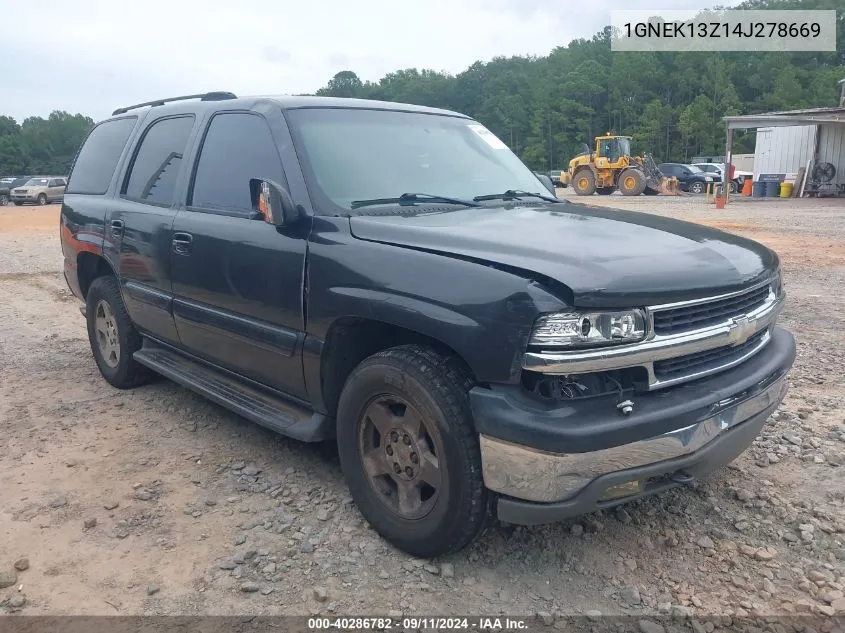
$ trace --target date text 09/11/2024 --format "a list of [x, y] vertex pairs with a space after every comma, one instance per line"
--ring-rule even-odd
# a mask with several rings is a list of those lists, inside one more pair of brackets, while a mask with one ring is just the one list
[[523, 618], [495, 617], [421, 617], [374, 617], [370, 618], [362, 617], [339, 617], [335, 618], [321, 617], [313, 617], [308, 619], [308, 630], [342, 630], [351, 631], [370, 630], [387, 631], [394, 628], [402, 630], [418, 630], [423, 629], [452, 630], [499, 631], [513, 631], [524, 630], [528, 628], [528, 623]]
[[819, 37], [821, 33], [821, 25], [816, 22], [793, 23], [779, 22], [766, 22], [738, 23], [732, 24], [724, 22], [629, 22], [623, 25], [625, 37], [646, 38], [749, 38], [812, 38]]

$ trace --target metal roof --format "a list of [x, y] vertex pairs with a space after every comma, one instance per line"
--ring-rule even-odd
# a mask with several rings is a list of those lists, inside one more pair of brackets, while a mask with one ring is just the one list
[[845, 107], [831, 107], [827, 108], [817, 108], [776, 112], [748, 115], [724, 116], [728, 129], [754, 129], [762, 127], [777, 127], [801, 125], [812, 125], [822, 123], [845, 123]]

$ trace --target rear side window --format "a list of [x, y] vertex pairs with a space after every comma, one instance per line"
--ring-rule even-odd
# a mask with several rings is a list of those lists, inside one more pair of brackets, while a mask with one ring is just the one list
[[101, 195], [106, 192], [116, 169], [119, 158], [136, 123], [138, 117], [126, 117], [126, 118], [110, 120], [99, 124], [90, 133], [77, 156], [67, 188], [67, 193]]
[[122, 192], [128, 198], [156, 205], [171, 205], [181, 162], [194, 121], [194, 116], [185, 116], [158, 120], [147, 128], [137, 150]]
[[266, 121], [258, 115], [245, 113], [222, 113], [214, 116], [209, 125], [197, 164], [192, 192], [188, 202], [189, 206], [249, 213], [252, 209], [249, 182], [250, 178], [269, 179], [284, 185], [283, 170], [277, 148]]

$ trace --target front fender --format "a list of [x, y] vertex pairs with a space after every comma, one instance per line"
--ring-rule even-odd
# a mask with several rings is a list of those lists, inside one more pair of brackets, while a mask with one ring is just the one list
[[[513, 384], [519, 381], [521, 361], [533, 323], [539, 313], [562, 309], [565, 303], [535, 281], [515, 272], [440, 254], [356, 239], [343, 229], [339, 218], [318, 218], [309, 247], [307, 293], [307, 336], [324, 342], [333, 322], [344, 317], [359, 317], [402, 327], [439, 341], [460, 355], [480, 382]], [[335, 231], [327, 230], [326, 224], [334, 226]]]

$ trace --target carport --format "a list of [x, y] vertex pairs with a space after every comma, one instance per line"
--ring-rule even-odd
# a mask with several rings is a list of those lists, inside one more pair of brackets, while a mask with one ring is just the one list
[[[839, 107], [807, 109], [723, 117], [726, 122], [726, 164], [732, 163], [733, 130], [757, 129], [757, 148], [755, 152], [754, 181], [759, 180], [761, 175], [766, 176], [796, 174], [795, 195], [809, 193], [821, 196], [845, 196], [845, 78], [839, 82], [842, 93]], [[723, 189], [727, 189], [728, 170], [724, 171]]]

